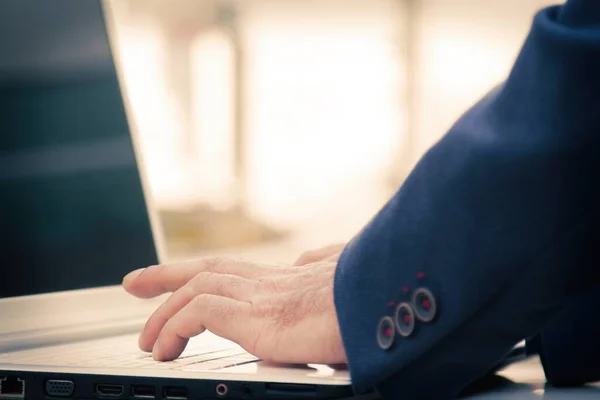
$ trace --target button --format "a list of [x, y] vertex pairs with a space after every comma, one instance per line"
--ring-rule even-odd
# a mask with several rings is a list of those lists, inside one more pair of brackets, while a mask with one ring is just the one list
[[415, 317], [419, 320], [426, 323], [431, 321], [435, 318], [437, 309], [436, 304], [435, 298], [430, 290], [426, 288], [419, 288], [415, 290], [412, 296], [412, 303], [414, 311]]
[[398, 334], [404, 337], [407, 337], [411, 335], [414, 329], [415, 325], [415, 318], [413, 310], [409, 304], [405, 302], [399, 304], [396, 308], [395, 315], [395, 323]]
[[393, 345], [395, 336], [395, 331], [393, 319], [389, 317], [383, 317], [379, 322], [377, 329], [377, 339], [379, 347], [385, 350], [389, 349]]

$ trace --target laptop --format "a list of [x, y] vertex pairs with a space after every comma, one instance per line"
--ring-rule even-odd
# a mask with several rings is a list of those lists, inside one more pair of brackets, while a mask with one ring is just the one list
[[285, 366], [269, 364], [245, 352], [240, 346], [207, 332], [191, 340], [185, 352], [175, 361], [157, 362], [137, 347], [137, 339], [148, 317], [166, 297], [143, 301], [127, 294], [119, 284], [129, 271], [166, 260], [160, 230], [150, 196], [132, 126], [127, 119], [128, 104], [110, 46], [112, 34], [110, 12], [106, 4], [90, 0], [1, 0], [0, 5], [0, 400], [86, 400], [146, 399], [171, 400], [230, 399], [333, 399], [353, 396], [348, 373], [320, 365]]

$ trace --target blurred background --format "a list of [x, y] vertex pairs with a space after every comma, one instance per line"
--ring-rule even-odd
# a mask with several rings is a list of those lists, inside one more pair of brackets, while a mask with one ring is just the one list
[[290, 256], [312, 247], [349, 240], [395, 192], [420, 156], [449, 129], [455, 120], [484, 93], [505, 78], [527, 34], [534, 14], [542, 7], [556, 3], [546, 0], [259, 0], [111, 0], [117, 30], [115, 48], [119, 55], [151, 190], [166, 237], [170, 258], [223, 254], [249, 256], [271, 249], [274, 259], [291, 262]]

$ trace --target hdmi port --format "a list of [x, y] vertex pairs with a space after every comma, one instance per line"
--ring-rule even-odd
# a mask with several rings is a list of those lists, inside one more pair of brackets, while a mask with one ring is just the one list
[[97, 384], [96, 387], [96, 394], [103, 397], [118, 397], [122, 395], [124, 391], [124, 389], [123, 385], [105, 384]]

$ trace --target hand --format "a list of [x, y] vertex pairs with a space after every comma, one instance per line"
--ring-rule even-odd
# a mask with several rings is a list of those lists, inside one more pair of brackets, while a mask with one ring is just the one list
[[316, 262], [321, 261], [333, 261], [337, 262], [342, 252], [346, 245], [344, 242], [339, 244], [334, 244], [317, 249], [305, 252], [295, 261], [294, 266], [302, 266]]
[[346, 362], [333, 299], [333, 281], [336, 265], [334, 261], [307, 263], [303, 268], [268, 266], [233, 260], [212, 258], [176, 264], [155, 266], [131, 272], [123, 280], [124, 289], [139, 298], [150, 298], [169, 292], [173, 293], [154, 313], [149, 319], [139, 338], [139, 347], [145, 351], [152, 351], [156, 360], [173, 360], [183, 352], [189, 339], [200, 334], [206, 330], [237, 343], [250, 353], [263, 360], [280, 363], [299, 363], [340, 364]]

